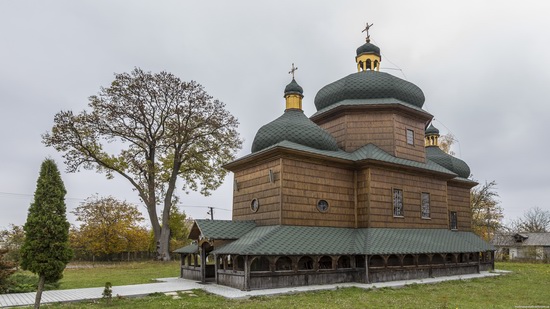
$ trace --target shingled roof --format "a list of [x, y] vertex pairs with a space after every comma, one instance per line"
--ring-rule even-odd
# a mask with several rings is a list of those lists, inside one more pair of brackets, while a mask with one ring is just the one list
[[289, 226], [277, 225], [275, 226], [262, 226], [254, 228], [237, 240], [214, 250], [214, 254], [265, 255], [348, 255], [401, 254], [480, 252], [494, 250], [494, 247], [480, 239], [477, 235], [470, 232], [460, 232], [443, 229], [404, 229], [382, 228], [366, 228], [362, 229], [323, 227]]
[[189, 239], [198, 239], [200, 235], [205, 238], [212, 239], [228, 240], [237, 239], [241, 237], [256, 227], [256, 223], [253, 221], [242, 221], [220, 220], [206, 220], [196, 219], [189, 234]]

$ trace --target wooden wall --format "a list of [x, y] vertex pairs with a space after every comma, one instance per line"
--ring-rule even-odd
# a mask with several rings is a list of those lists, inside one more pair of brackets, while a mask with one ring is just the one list
[[[369, 168], [370, 176], [370, 193], [368, 198], [369, 210], [369, 227], [402, 228], [448, 228], [447, 189], [446, 181], [437, 179], [427, 176], [419, 176], [398, 171], [376, 168]], [[392, 189], [395, 188], [403, 190], [403, 201], [404, 217], [393, 217], [393, 208]], [[421, 192], [430, 193], [430, 219], [421, 219]]]
[[357, 196], [358, 202], [357, 209], [358, 207], [358, 228], [367, 228], [368, 226], [369, 213], [368, 212], [369, 205], [370, 183], [370, 170], [365, 168], [357, 172], [357, 184], [358, 192]]
[[[319, 125], [332, 135], [337, 141], [340, 148], [348, 152], [352, 152], [369, 143], [374, 144], [390, 154], [401, 158], [408, 159], [420, 162], [425, 162], [424, 133], [424, 123], [421, 119], [396, 113], [392, 111], [370, 111], [363, 113], [348, 113]], [[406, 143], [406, 129], [410, 129], [414, 131], [414, 145], [410, 145]]]
[[472, 231], [472, 218], [470, 202], [470, 190], [468, 187], [460, 186], [449, 183], [447, 187], [448, 187], [448, 199], [449, 211], [456, 211], [457, 215], [458, 231]]
[[[282, 185], [282, 200], [283, 204], [282, 217], [282, 224], [289, 225], [346, 227], [354, 227], [355, 218], [354, 211], [354, 192], [353, 171], [337, 167], [326, 166], [321, 162], [317, 163], [288, 158], [283, 158]], [[317, 210], [317, 203], [321, 198], [329, 202], [329, 209], [326, 213], [322, 213]]]
[[[256, 220], [256, 225], [271, 225], [280, 224], [280, 171], [281, 173], [280, 159], [277, 158], [270, 161], [251, 166], [235, 172], [234, 177], [238, 184], [239, 190], [233, 192], [233, 220]], [[258, 199], [260, 206], [256, 213], [252, 212], [250, 207], [251, 202], [254, 198]], [[269, 182], [269, 172], [270, 168], [274, 174], [274, 182]]]
[[[424, 122], [420, 119], [400, 114], [394, 114], [395, 150], [395, 156], [401, 158], [422, 162], [426, 162], [425, 141], [424, 142], [425, 132]], [[409, 129], [414, 131], [414, 145], [407, 144], [406, 137], [406, 130]]]

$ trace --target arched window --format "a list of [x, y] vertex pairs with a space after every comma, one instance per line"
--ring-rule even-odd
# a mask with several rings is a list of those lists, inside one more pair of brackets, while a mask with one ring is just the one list
[[377, 69], [379, 64], [378, 60], [375, 60], [374, 63], [374, 70], [376, 70]]
[[371, 64], [371, 60], [369, 59], [367, 59], [366, 64], [366, 70], [372, 70]]
[[432, 264], [444, 264], [445, 260], [443, 256], [440, 254], [434, 254], [432, 258]]
[[388, 259], [387, 264], [389, 266], [401, 266], [401, 263], [399, 257], [396, 255], [390, 255]]
[[403, 261], [403, 266], [411, 266], [415, 265], [414, 256], [410, 254], [408, 254], [404, 256]]
[[292, 270], [292, 261], [290, 258], [286, 256], [281, 256], [283, 257], [279, 257], [276, 262], [276, 271], [285, 271]]
[[351, 268], [351, 265], [349, 256], [340, 256], [337, 262], [337, 269], [344, 269]]
[[322, 270], [333, 269], [332, 262], [332, 258], [328, 256], [323, 256], [319, 259], [318, 266], [319, 264], [319, 269]]
[[369, 260], [369, 267], [384, 267], [385, 265], [385, 260], [379, 255], [373, 255], [375, 256], [371, 256]]
[[268, 258], [264, 256], [261, 256], [254, 259], [251, 265], [251, 270], [252, 272], [259, 271], [270, 271], [270, 262]]
[[244, 257], [242, 256], [237, 256], [235, 260], [236, 260], [235, 266], [235, 270], [239, 271], [243, 271], [244, 269]]
[[425, 254], [421, 254], [418, 258], [418, 265], [428, 265], [430, 264], [430, 260], [429, 256]]
[[355, 255], [355, 260], [356, 268], [365, 268], [365, 256], [361, 255], [357, 255], [356, 257]]
[[455, 264], [457, 262], [456, 255], [451, 253], [447, 254], [446, 255], [445, 260], [447, 264]]
[[298, 262], [298, 270], [313, 270], [314, 268], [313, 269], [314, 262], [312, 258], [308, 256], [304, 256], [300, 258]]
[[218, 256], [218, 262], [217, 260], [218, 265], [218, 269], [223, 270], [224, 268], [224, 256]]

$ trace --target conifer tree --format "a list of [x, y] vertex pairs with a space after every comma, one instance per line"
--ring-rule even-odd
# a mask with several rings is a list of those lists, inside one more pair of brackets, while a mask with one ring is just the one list
[[31, 271], [39, 276], [38, 287], [35, 302], [35, 308], [39, 308], [41, 297], [45, 282], [55, 282], [61, 279], [63, 275], [63, 270], [72, 257], [72, 252], [69, 246], [68, 236], [69, 224], [66, 218], [66, 208], [64, 199], [66, 191], [57, 166], [52, 159], [45, 159], [42, 164], [34, 196], [34, 200], [29, 207], [27, 220], [24, 226], [26, 237], [21, 250], [21, 265], [23, 269]]

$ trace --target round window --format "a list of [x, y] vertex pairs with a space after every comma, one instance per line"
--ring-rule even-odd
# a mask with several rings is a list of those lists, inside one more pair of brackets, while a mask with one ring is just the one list
[[321, 212], [327, 212], [329, 207], [329, 205], [327, 201], [325, 200], [319, 200], [317, 204], [317, 209]]
[[259, 208], [259, 203], [258, 198], [257, 200], [256, 198], [251, 201], [250, 209], [251, 207], [252, 212], [257, 212]]

